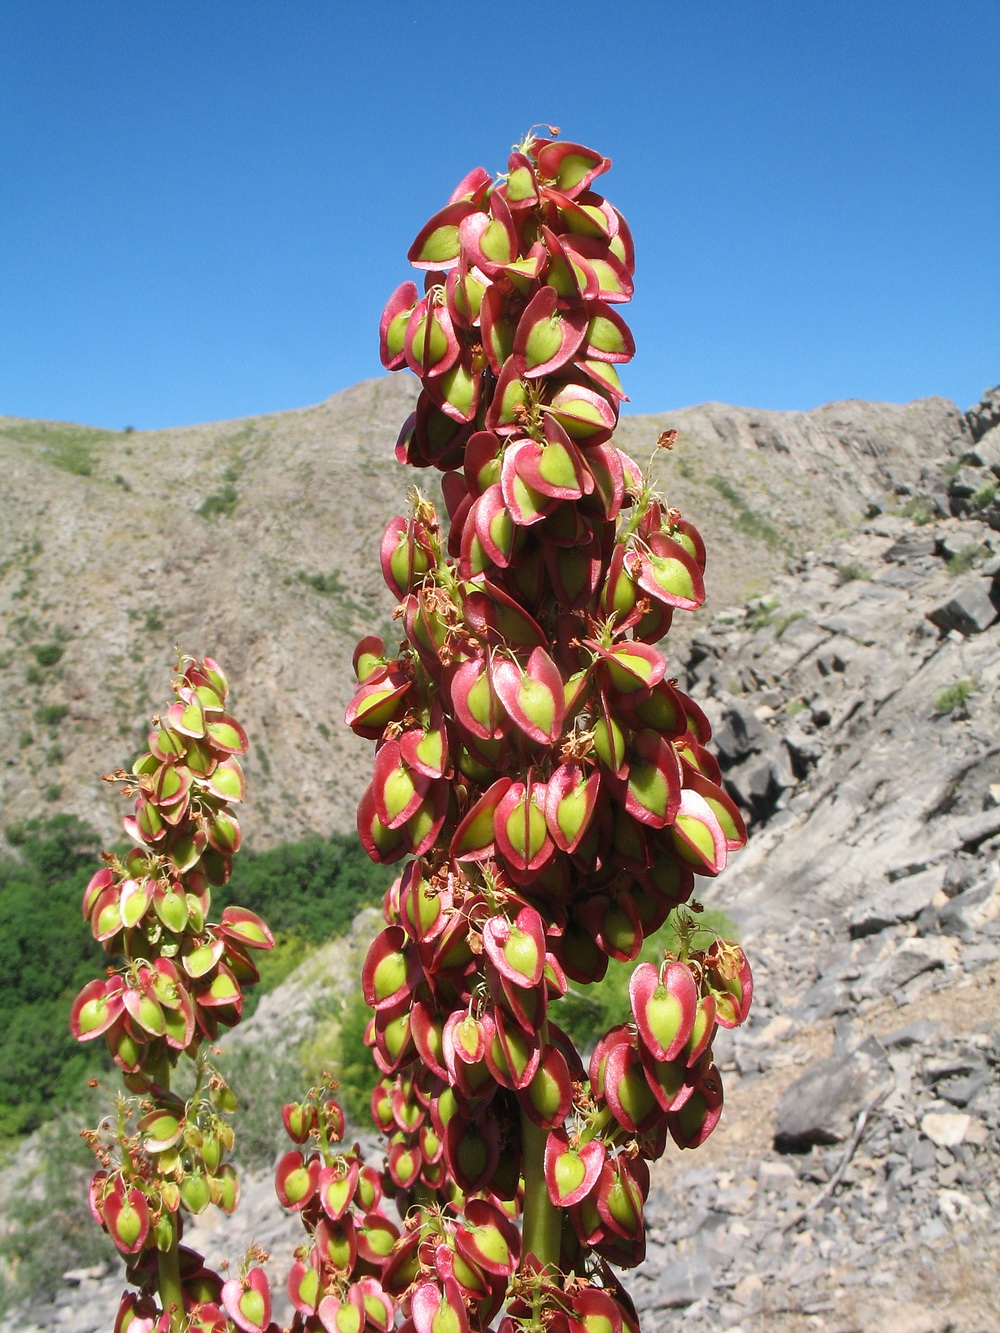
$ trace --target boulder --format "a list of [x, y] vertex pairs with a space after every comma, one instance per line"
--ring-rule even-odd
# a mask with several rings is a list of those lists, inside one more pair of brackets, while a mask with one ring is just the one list
[[849, 932], [854, 939], [876, 933], [893, 925], [916, 919], [924, 908], [930, 905], [943, 887], [946, 867], [939, 865], [920, 873], [896, 880], [884, 886], [854, 909], [848, 917]]
[[849, 1055], [831, 1057], [816, 1062], [798, 1079], [787, 1088], [778, 1106], [774, 1145], [778, 1152], [804, 1152], [814, 1145], [835, 1144], [848, 1138], [853, 1131], [858, 1114], [873, 1102], [888, 1094], [894, 1085], [894, 1075], [885, 1051], [875, 1038], [870, 1038]]
[[996, 476], [1000, 476], [1000, 425], [995, 425], [984, 434], [967, 452], [965, 457], [976, 466], [990, 469]]
[[955, 945], [943, 937], [926, 938], [907, 938], [876, 965], [856, 990], [862, 996], [879, 996], [897, 989], [927, 971], [941, 969], [955, 957]]
[[960, 466], [951, 478], [948, 487], [948, 492], [951, 499], [953, 512], [961, 512], [967, 507], [967, 503], [979, 489], [993, 479], [987, 469]]
[[983, 922], [994, 917], [997, 905], [997, 888], [987, 881], [974, 886], [950, 899], [937, 913], [937, 926], [942, 933], [954, 936], [968, 943], [974, 942], [979, 935]]
[[974, 442], [978, 442], [990, 431], [1000, 424], [1000, 385], [986, 391], [979, 403], [966, 413], [966, 421]]
[[761, 722], [750, 708], [734, 703], [724, 711], [721, 724], [714, 732], [713, 741], [723, 767], [738, 763], [748, 756], [764, 749], [768, 742], [768, 733]]
[[724, 786], [737, 802], [756, 819], [765, 819], [772, 814], [783, 791], [797, 783], [788, 749], [782, 743], [770, 747], [766, 752], [752, 754], [736, 767], [725, 770], [723, 778]]
[[957, 580], [950, 595], [926, 613], [928, 619], [944, 634], [956, 629], [965, 636], [980, 633], [994, 623], [997, 617], [997, 611], [991, 598], [992, 580], [975, 574], [971, 574]]

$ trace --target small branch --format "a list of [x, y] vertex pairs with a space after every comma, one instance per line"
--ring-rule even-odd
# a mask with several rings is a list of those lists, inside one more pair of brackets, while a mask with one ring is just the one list
[[817, 1196], [805, 1208], [806, 1213], [820, 1206], [834, 1191], [842, 1179], [859, 1145], [871, 1113], [887, 1094], [881, 1090], [858, 1115], [853, 1133], [846, 1146], [840, 1162], [833, 1175]]

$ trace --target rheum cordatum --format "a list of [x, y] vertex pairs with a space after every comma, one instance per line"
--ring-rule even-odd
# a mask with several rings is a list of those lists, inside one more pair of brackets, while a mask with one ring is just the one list
[[[529, 135], [497, 181], [477, 168], [418, 233], [408, 257], [424, 278], [398, 287], [381, 319], [382, 363], [417, 374], [422, 390], [396, 446], [400, 462], [440, 470], [447, 530], [429, 499], [414, 487], [410, 514], [390, 521], [380, 546], [383, 576], [398, 600], [399, 643], [364, 637], [354, 655], [357, 684], [346, 722], [376, 745], [373, 779], [358, 807], [359, 837], [375, 862], [406, 862], [384, 901], [386, 927], [370, 945], [361, 983], [373, 1016], [366, 1035], [381, 1073], [370, 1106], [388, 1147], [381, 1171], [342, 1146], [344, 1119], [328, 1078], [281, 1114], [293, 1144], [275, 1171], [279, 1202], [299, 1214], [307, 1235], [287, 1278], [293, 1333], [520, 1333], [637, 1333], [636, 1311], [613, 1270], [642, 1262], [649, 1167], [668, 1147], [696, 1148], [718, 1124], [724, 1094], [711, 1049], [715, 1031], [746, 1019], [753, 985], [743, 950], [696, 925], [695, 876], [715, 877], [746, 832], [708, 748], [709, 723], [672, 677], [661, 646], [675, 609], [694, 610], [704, 598], [702, 538], [612, 440], [623, 395], [617, 369], [634, 351], [620, 308], [632, 295], [633, 247], [625, 219], [592, 187], [611, 163], [585, 146]], [[264, 924], [235, 908], [208, 926], [210, 884], [223, 882], [240, 834], [228, 804], [241, 798], [243, 734], [225, 711], [226, 681], [216, 663], [183, 661], [176, 696], [135, 769], [136, 814], [126, 823], [139, 848], [95, 875], [84, 906], [95, 933], [125, 964], [81, 993], [72, 1020], [80, 1039], [104, 1035], [138, 1102], [121, 1101], [117, 1130], [93, 1137], [105, 1161], [92, 1186], [93, 1211], [127, 1257], [138, 1291], [123, 1298], [115, 1333], [278, 1333], [260, 1253], [254, 1250], [226, 1282], [179, 1242], [184, 1214], [235, 1203], [235, 1176], [221, 1161], [232, 1135], [220, 1117], [232, 1098], [198, 1048], [239, 1015], [241, 986], [256, 977], [247, 949], [271, 944]], [[673, 911], [678, 949], [634, 968], [628, 1020], [599, 1035], [587, 1063], [559, 1025], [559, 998], [604, 976], [610, 960], [630, 963]], [[195, 1056], [195, 1089], [178, 1097], [168, 1075], [181, 1053]]]
[[[617, 1333], [636, 1326], [635, 1310], [609, 1266], [634, 1267], [644, 1258], [643, 1209], [650, 1169], [671, 1138], [680, 1149], [700, 1145], [719, 1121], [724, 1093], [711, 1050], [716, 1027], [741, 1024], [751, 1004], [751, 973], [740, 946], [696, 932], [688, 909], [697, 876], [716, 876], [746, 837], [741, 815], [722, 788], [705, 715], [676, 686], [661, 644], [675, 613], [703, 602], [703, 540], [612, 440], [623, 395], [617, 369], [634, 351], [621, 308], [632, 294], [633, 244], [624, 218], [593, 186], [611, 162], [582, 145], [529, 135], [496, 182], [481, 168], [470, 173], [417, 235], [408, 257], [423, 279], [395, 290], [381, 319], [382, 364], [417, 374], [422, 390], [395, 448], [400, 462], [439, 469], [448, 525], [416, 488], [409, 516], [391, 520], [380, 547], [384, 579], [398, 599], [399, 645], [365, 637], [354, 654], [358, 685], [346, 719], [355, 732], [376, 742], [373, 780], [359, 803], [358, 830], [370, 857], [384, 864], [410, 858], [383, 904], [387, 926], [371, 945], [362, 977], [374, 1057], [383, 1076], [371, 1100], [375, 1122], [388, 1138], [387, 1175], [405, 1223], [380, 1278], [383, 1295], [417, 1333], [465, 1333], [491, 1324], [572, 1333]], [[559, 1026], [559, 1000], [568, 988], [601, 980], [610, 960], [635, 961], [643, 942], [678, 907], [679, 953], [637, 965], [630, 984], [631, 1019], [598, 1037], [587, 1064]]]

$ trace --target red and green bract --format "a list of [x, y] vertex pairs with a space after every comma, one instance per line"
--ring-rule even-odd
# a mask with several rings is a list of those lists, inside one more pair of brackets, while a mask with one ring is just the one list
[[[394, 651], [370, 635], [354, 654], [358, 686], [346, 722], [376, 744], [373, 779], [358, 805], [358, 830], [369, 856], [383, 864], [410, 858], [384, 901], [386, 928], [372, 944], [362, 978], [374, 1058], [383, 1076], [372, 1097], [373, 1120], [388, 1139], [387, 1193], [394, 1193], [406, 1226], [379, 1278], [381, 1294], [417, 1333], [464, 1333], [501, 1323], [580, 1332], [636, 1326], [634, 1309], [608, 1264], [630, 1267], [642, 1261], [648, 1166], [667, 1146], [697, 1147], [719, 1122], [723, 1087], [711, 1054], [715, 1029], [745, 1020], [753, 986], [742, 949], [721, 939], [698, 951], [683, 921], [681, 954], [638, 966], [630, 988], [632, 1019], [599, 1038], [588, 1068], [557, 1022], [567, 984], [599, 980], [610, 960], [635, 961], [645, 939], [692, 896], [697, 876], [716, 876], [746, 837], [740, 814], [721, 786], [705, 714], [677, 688], [660, 645], [675, 613], [703, 602], [704, 542], [612, 440], [623, 395], [617, 369], [635, 350], [620, 308], [632, 294], [633, 244], [624, 218], [593, 186], [611, 162], [584, 146], [528, 136], [497, 181], [475, 169], [418, 233], [408, 255], [423, 281], [403, 283], [390, 297], [380, 326], [383, 365], [416, 373], [422, 390], [395, 448], [401, 463], [440, 470], [448, 530], [427, 498], [414, 489], [411, 514], [391, 519], [380, 546], [383, 577], [397, 599], [402, 640]], [[310, 1305], [323, 1327], [354, 1333], [350, 1290], [338, 1288], [338, 1314]], [[314, 1245], [317, 1303], [332, 1271]], [[320, 1203], [323, 1227], [345, 1225]], [[296, 1181], [310, 1170], [290, 1154]]]

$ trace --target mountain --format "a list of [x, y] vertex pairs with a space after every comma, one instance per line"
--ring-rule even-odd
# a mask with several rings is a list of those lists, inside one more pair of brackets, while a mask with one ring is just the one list
[[[149, 432], [110, 432], [74, 425], [0, 417], [0, 732], [0, 829], [55, 811], [74, 812], [109, 839], [116, 836], [121, 805], [97, 779], [144, 748], [149, 717], [166, 699], [175, 649], [218, 657], [232, 677], [234, 710], [252, 735], [245, 828], [249, 843], [261, 848], [315, 831], [349, 830], [370, 763], [370, 745], [354, 738], [341, 721], [353, 687], [350, 654], [362, 633], [389, 633], [392, 602], [379, 573], [378, 544], [386, 520], [403, 509], [414, 475], [394, 461], [394, 440], [415, 399], [415, 381], [398, 375], [362, 383], [310, 408], [235, 421]], [[792, 414], [707, 404], [649, 417], [624, 417], [616, 439], [643, 464], [663, 429], [678, 429], [678, 445], [653, 461], [666, 498], [699, 525], [709, 540], [708, 601], [705, 611], [674, 632], [678, 654], [695, 627], [720, 608], [762, 592], [787, 562], [875, 510], [915, 503], [912, 492], [929, 488], [933, 463], [960, 453], [969, 431], [961, 411], [942, 398], [902, 405], [843, 402]], [[437, 495], [437, 474], [415, 479]]]

